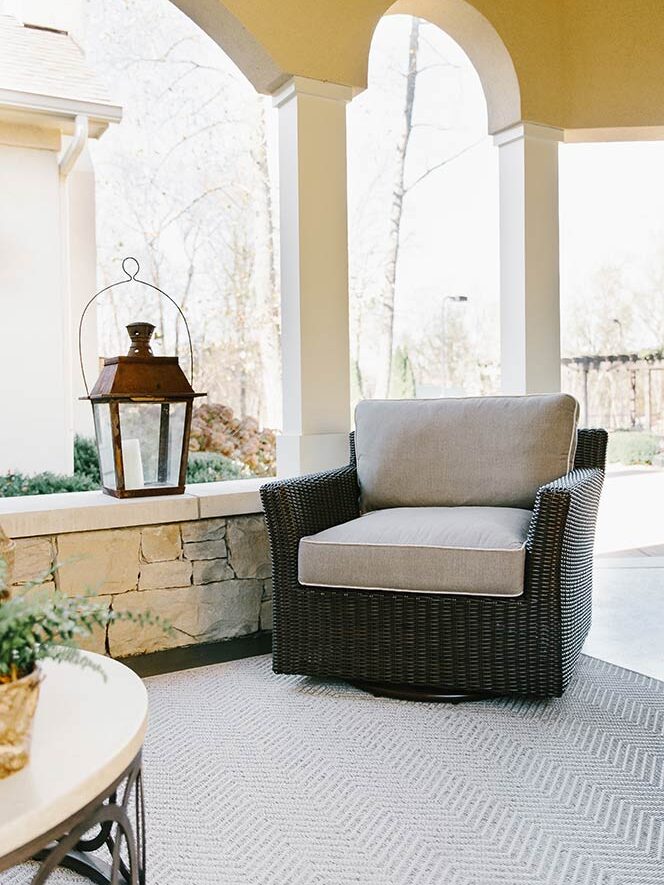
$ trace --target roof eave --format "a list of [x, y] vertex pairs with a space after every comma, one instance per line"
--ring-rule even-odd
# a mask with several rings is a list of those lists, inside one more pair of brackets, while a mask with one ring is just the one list
[[73, 132], [75, 118], [82, 115], [88, 117], [90, 137], [97, 138], [104, 132], [110, 123], [119, 123], [122, 118], [122, 107], [115, 105], [58, 96], [46, 95], [6, 89], [0, 89], [0, 119], [20, 120], [48, 128], [58, 129], [65, 134]]

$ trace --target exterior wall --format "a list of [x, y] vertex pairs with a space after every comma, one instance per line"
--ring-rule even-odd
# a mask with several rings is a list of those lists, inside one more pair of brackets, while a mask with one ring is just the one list
[[59, 135], [0, 123], [0, 189], [2, 208], [0, 215], [0, 239], [3, 257], [0, 263], [0, 347], [2, 367], [0, 386], [3, 408], [0, 441], [0, 471], [15, 469], [31, 472], [46, 470], [72, 472], [72, 454], [68, 423], [69, 401], [65, 402], [69, 364], [65, 352], [64, 306], [62, 292], [62, 254], [60, 186], [56, 152], [60, 145]]
[[120, 622], [111, 625], [105, 633], [99, 632], [84, 646], [91, 650], [122, 657], [164, 649], [232, 638], [272, 629], [271, 568], [266, 528], [261, 513], [136, 527], [17, 538], [13, 583], [17, 587], [57, 566], [51, 586], [69, 595], [80, 595], [89, 592], [104, 600], [115, 611], [150, 612], [170, 622], [174, 629], [173, 635], [167, 635], [157, 626], [140, 627], [132, 623]]
[[[93, 435], [90, 404], [78, 400], [84, 393], [78, 354], [78, 323], [83, 307], [96, 289], [95, 183], [89, 151], [85, 150], [65, 182], [60, 177], [57, 157], [62, 144], [59, 132], [0, 122], [0, 191], [2, 198], [0, 237], [3, 258], [0, 267], [0, 366], [0, 392], [3, 402], [3, 431], [0, 437], [0, 471], [72, 473], [73, 465], [73, 432]], [[83, 357], [91, 384], [98, 376], [96, 314], [91, 309], [84, 328]]]

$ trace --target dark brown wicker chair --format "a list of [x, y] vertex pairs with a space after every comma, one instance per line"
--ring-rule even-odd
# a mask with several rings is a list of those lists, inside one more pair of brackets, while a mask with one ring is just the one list
[[272, 553], [274, 590], [273, 667], [275, 672], [335, 678], [357, 682], [375, 692], [403, 696], [456, 698], [480, 695], [560, 696], [569, 683], [591, 622], [593, 543], [598, 504], [604, 476], [607, 435], [604, 430], [579, 430], [573, 471], [538, 489], [526, 545], [525, 585], [523, 595], [513, 598], [307, 587], [298, 582], [298, 549], [301, 538], [359, 517], [359, 491], [352, 435], [350, 464], [342, 469], [265, 484], [261, 490]]

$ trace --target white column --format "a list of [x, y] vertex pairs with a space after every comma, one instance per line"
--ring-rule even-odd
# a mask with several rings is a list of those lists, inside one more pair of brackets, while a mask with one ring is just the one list
[[283, 384], [283, 431], [278, 440], [278, 475], [291, 476], [347, 464], [350, 403], [346, 149], [346, 105], [353, 93], [350, 87], [294, 77], [274, 95], [279, 117], [280, 216]]
[[524, 123], [495, 134], [494, 141], [499, 149], [500, 192], [501, 320], [501, 371], [503, 392], [509, 394], [541, 393], [560, 391], [559, 211], [558, 186], [558, 146], [564, 131], [536, 124]]

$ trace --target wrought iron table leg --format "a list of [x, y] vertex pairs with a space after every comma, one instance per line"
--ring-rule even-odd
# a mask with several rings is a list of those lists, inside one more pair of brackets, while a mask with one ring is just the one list
[[[67, 831], [33, 857], [41, 865], [33, 880], [32, 885], [41, 885], [46, 882], [52, 872], [59, 867], [67, 868], [87, 878], [98, 885], [145, 885], [145, 820], [140, 753], [112, 789], [69, 821]], [[103, 846], [107, 847], [110, 857], [110, 864], [92, 853]], [[135, 801], [135, 830], [128, 813], [128, 805], [133, 794]], [[96, 834], [85, 839], [85, 834], [95, 827], [99, 828]], [[126, 852], [126, 861], [122, 855], [123, 845]], [[121, 787], [121, 798], [118, 797], [118, 787]]]

